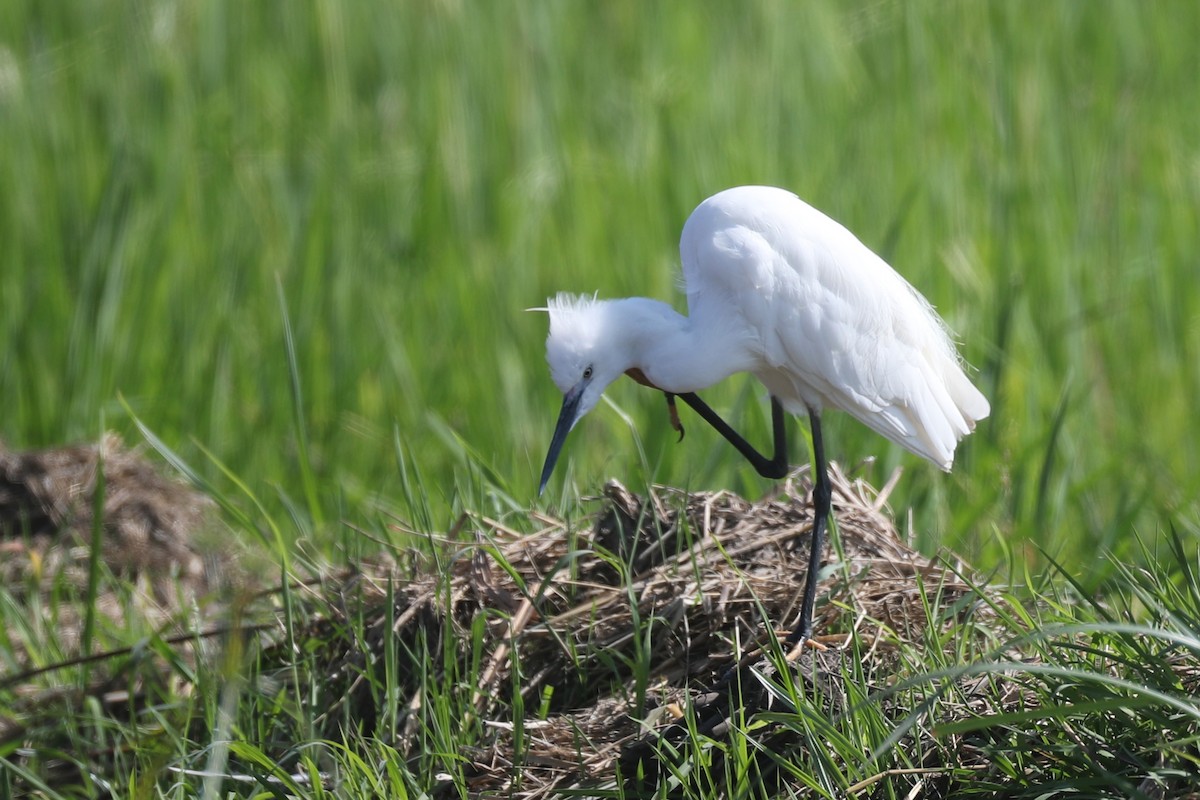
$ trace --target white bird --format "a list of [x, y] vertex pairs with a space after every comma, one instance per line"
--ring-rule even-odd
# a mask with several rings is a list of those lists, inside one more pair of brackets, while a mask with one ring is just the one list
[[[989, 403], [970, 381], [944, 324], [924, 297], [847, 229], [785, 189], [748, 185], [722, 191], [699, 204], [683, 227], [680, 250], [689, 314], [685, 317], [663, 302], [644, 298], [606, 300], [562, 294], [548, 301], [550, 327], [546, 345], [551, 376], [565, 397], [542, 473], [539, 494], [544, 489], [569, 431], [598, 401], [605, 388], [623, 374], [666, 394], [674, 427], [682, 433], [673, 399], [678, 395], [721, 433], [766, 477], [781, 478], [788, 471], [784, 410], [810, 417], [814, 454], [814, 518], [809, 567], [800, 618], [789, 642], [809, 640], [822, 540], [830, 510], [831, 496], [819, 416], [826, 407], [843, 410], [888, 439], [948, 472], [957, 443], [989, 414]], [[760, 454], [694, 394], [738, 372], [750, 372], [764, 384], [771, 396], [775, 453], [771, 460]]]

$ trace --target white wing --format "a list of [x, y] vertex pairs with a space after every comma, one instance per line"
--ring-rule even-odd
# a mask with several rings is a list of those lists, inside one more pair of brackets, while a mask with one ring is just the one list
[[990, 412], [987, 401], [964, 374], [954, 347], [940, 319], [921, 295], [845, 228], [785, 190], [768, 187], [741, 187], [720, 193], [701, 204], [686, 223], [680, 245], [691, 317], [696, 325], [738, 314], [761, 350], [756, 376], [793, 412], [818, 411], [827, 406], [842, 409], [876, 431], [946, 470], [951, 466], [956, 443]]

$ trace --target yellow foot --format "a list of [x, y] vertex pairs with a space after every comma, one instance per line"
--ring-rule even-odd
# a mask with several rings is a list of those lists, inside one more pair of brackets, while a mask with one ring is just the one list
[[685, 432], [684, 428], [680, 420], [675, 402], [674, 395], [670, 394], [666, 394], [669, 412], [669, 418], [671, 426], [679, 435], [678, 441], [680, 442], [684, 439]]
[[[806, 647], [819, 651], [828, 651], [831, 647], [836, 648], [843, 646], [848, 639], [847, 634], [828, 634], [815, 637], [809, 637], [796, 643], [786, 655], [787, 661], [794, 661]], [[777, 631], [776, 636], [783, 641], [791, 636], [791, 631]]]

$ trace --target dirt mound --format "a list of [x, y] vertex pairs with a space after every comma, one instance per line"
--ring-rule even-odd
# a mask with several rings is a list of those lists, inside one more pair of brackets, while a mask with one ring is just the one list
[[[11, 591], [46, 591], [55, 580], [81, 590], [89, 581], [91, 544], [95, 535], [95, 513], [100, 505], [101, 558], [110, 571], [137, 584], [145, 613], [165, 619], [178, 610], [181, 600], [202, 594], [209, 586], [205, 562], [192, 542], [213, 506], [211, 500], [187, 486], [163, 476], [156, 466], [135, 449], [126, 448], [118, 435], [109, 432], [99, 442], [23, 452], [10, 450], [0, 442], [0, 578]], [[97, 597], [97, 608], [111, 616], [118, 615], [121, 604], [113, 597]], [[78, 621], [62, 620], [61, 632], [65, 642], [76, 639]], [[97, 502], [98, 488], [102, 493], [102, 504]]]
[[[263, 688], [304, 681], [285, 695], [310, 698], [313, 735], [333, 741], [383, 737], [420, 770], [438, 725], [472, 730], [476, 748], [460, 753], [472, 796], [539, 798], [560, 793], [638, 796], [678, 772], [700, 732], [711, 741], [728, 737], [742, 710], [789, 709], [767, 688], [780, 664], [820, 708], [835, 712], [894, 678], [899, 641], [922, 639], [930, 625], [953, 625], [955, 615], [988, 616], [959, 564], [922, 557], [900, 539], [884, 506], [887, 496], [831, 467], [837, 535], [824, 556], [815, 622], [830, 650], [806, 649], [795, 664], [745, 657], [767, 642], [766, 621], [783, 631], [795, 624], [807, 567], [812, 514], [808, 471], [794, 472], [771, 497], [752, 503], [728, 492], [692, 493], [658, 486], [644, 498], [611, 481], [605, 488], [594, 519], [570, 521], [531, 512], [525, 534], [481, 514], [464, 514], [451, 531], [352, 571], [324, 572], [288, 589], [294, 629], [278, 637], [276, 590], [255, 595], [264, 624], [244, 629], [265, 644], [256, 661]], [[170, 622], [170, 598], [206, 588], [208, 580], [192, 540], [210, 502], [167, 478], [111, 436], [99, 444], [22, 454], [0, 449], [0, 564], [10, 585], [40, 586], [32, 569], [87, 585], [98, 477], [103, 474], [102, 558], [114, 573], [135, 577], [146, 602], [121, 608]], [[122, 652], [111, 654], [116, 683], [83, 688], [67, 697], [23, 689], [18, 718], [0, 718], [0, 740], [58, 741], [54, 717], [36, 711], [80, 702], [74, 694], [114, 695], [113, 714], [187, 691], [169, 669], [143, 664], [131, 683]], [[795, 732], [774, 724], [755, 734], [763, 748], [795, 760], [806, 757]], [[286, 724], [263, 746], [286, 769], [297, 755]], [[457, 796], [463, 787], [448, 776], [436, 795]], [[952, 615], [930, 622], [931, 594]], [[774, 774], [768, 779], [784, 787], [788, 777]]]
[[[445, 683], [470, 673], [466, 662], [478, 663], [478, 680], [470, 688], [470, 712], [491, 735], [485, 747], [470, 753], [473, 793], [535, 798], [566, 790], [614, 788], [617, 775], [638, 772], [652, 783], [664, 731], [669, 740], [688, 702], [728, 714], [730, 701], [706, 690], [728, 675], [735, 658], [763, 640], [765, 618], [784, 630], [796, 621], [806, 571], [811, 521], [811, 483], [803, 469], [784, 482], [775, 496], [753, 504], [731, 493], [689, 493], [662, 487], [642, 499], [614, 481], [605, 486], [602, 510], [588, 535], [562, 520], [544, 517], [538, 531], [523, 535], [485, 517], [465, 517], [435, 564], [426, 564], [417, 579], [397, 586], [392, 569], [361, 576], [344, 589], [356, 599], [335, 604], [347, 609], [380, 602], [365, 639], [340, 649], [330, 631], [347, 627], [337, 613], [321, 622], [312, 639], [328, 642], [327, 721], [371, 729], [380, 710], [375, 669], [386, 661], [388, 644], [413, 657], [410, 670], [401, 665], [403, 732], [397, 745], [418, 753], [431, 699], [423, 695], [421, 661], [453, 650], [462, 661]], [[974, 592], [944, 561], [931, 561], [902, 542], [884, 509], [886, 496], [832, 468], [838, 546], [825, 554], [817, 613], [817, 631], [855, 629], [859, 641], [873, 642], [860, 674], [887, 674], [897, 638], [919, 637], [927, 625], [928, 592], [939, 593], [943, 609]], [[828, 652], [806, 651], [807, 672], [822, 684], [827, 703], [839, 704], [843, 635], [828, 638]], [[510, 712], [515, 704], [536, 711], [516, 720]]]

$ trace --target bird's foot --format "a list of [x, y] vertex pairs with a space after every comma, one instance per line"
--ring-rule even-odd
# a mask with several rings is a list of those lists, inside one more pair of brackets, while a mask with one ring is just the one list
[[845, 643], [847, 639], [846, 635], [838, 634], [824, 635], [815, 637], [810, 635], [793, 642], [791, 640], [791, 632], [775, 632], [780, 639], [785, 641], [791, 646], [785, 657], [788, 662], [794, 662], [806, 648], [822, 652], [827, 651], [832, 647], [839, 647]]
[[680, 420], [675, 401], [675, 394], [664, 392], [667, 401], [670, 423], [673, 429], [679, 433], [679, 437], [678, 441], [682, 441], [685, 435], [685, 430]]

